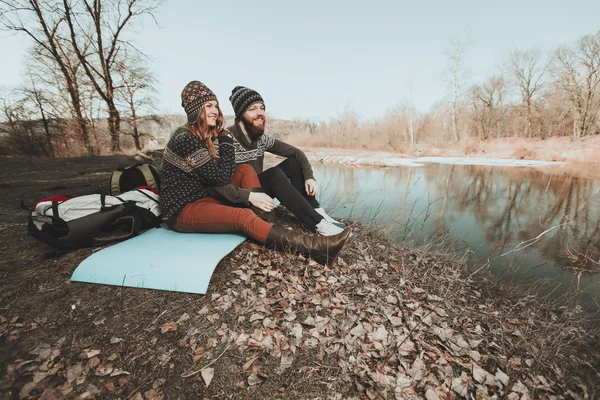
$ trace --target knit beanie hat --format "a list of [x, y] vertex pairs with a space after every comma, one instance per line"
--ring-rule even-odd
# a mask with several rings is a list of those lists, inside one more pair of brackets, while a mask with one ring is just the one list
[[242, 117], [248, 108], [255, 103], [260, 102], [264, 105], [264, 101], [260, 94], [254, 90], [241, 86], [236, 86], [232, 91], [231, 95], [229, 98], [233, 107], [235, 113], [236, 121], [240, 121]]
[[201, 109], [204, 104], [212, 100], [217, 101], [216, 95], [205, 85], [199, 81], [191, 81], [186, 85], [181, 94], [182, 103], [181, 104], [187, 114], [188, 122], [193, 125], [198, 121]]

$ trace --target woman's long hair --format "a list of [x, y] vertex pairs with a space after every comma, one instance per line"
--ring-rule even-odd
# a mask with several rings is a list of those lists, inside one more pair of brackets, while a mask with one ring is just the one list
[[209, 153], [214, 161], [216, 158], [216, 151], [213, 142], [223, 130], [223, 126], [224, 118], [220, 106], [218, 109], [218, 114], [215, 127], [208, 125], [206, 118], [206, 109], [202, 107], [198, 120], [194, 125], [186, 123], [186, 128], [192, 132], [196, 136], [205, 143], [206, 148], [208, 149]]

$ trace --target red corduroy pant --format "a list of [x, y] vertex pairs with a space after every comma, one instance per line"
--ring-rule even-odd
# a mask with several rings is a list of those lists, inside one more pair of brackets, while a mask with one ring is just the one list
[[[258, 217], [253, 211], [247, 208], [229, 206], [214, 197], [208, 196], [185, 206], [178, 217], [174, 226], [174, 230], [181, 232], [217, 233], [234, 232], [242, 232], [262, 244], [266, 243], [267, 237], [272, 225]], [[230, 184], [246, 189], [261, 187], [260, 182], [253, 168], [247, 164], [237, 166]]]

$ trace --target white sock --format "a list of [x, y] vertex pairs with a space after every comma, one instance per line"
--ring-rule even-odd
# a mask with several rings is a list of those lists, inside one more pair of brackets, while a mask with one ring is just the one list
[[322, 219], [316, 226], [316, 230], [320, 235], [325, 236], [330, 236], [335, 235], [340, 233], [344, 230], [343, 229], [333, 224], [325, 219]]
[[319, 214], [324, 217], [325, 220], [332, 223], [341, 223], [329, 216], [326, 212], [322, 207], [319, 207], [314, 210]]

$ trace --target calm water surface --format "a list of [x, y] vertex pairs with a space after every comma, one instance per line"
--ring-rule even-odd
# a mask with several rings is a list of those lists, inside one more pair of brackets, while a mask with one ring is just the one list
[[578, 178], [565, 172], [538, 168], [476, 166], [428, 164], [422, 167], [372, 168], [342, 167], [316, 164], [313, 169], [321, 187], [320, 201], [333, 211], [334, 216], [378, 224], [389, 230], [395, 240], [411, 246], [421, 246], [439, 237], [440, 232], [445, 233], [446, 241], [460, 255], [468, 254], [474, 268], [484, 265], [500, 276], [522, 279], [541, 277], [552, 278], [561, 283], [563, 288], [574, 286], [586, 292], [584, 300], [600, 299], [600, 274], [580, 273], [572, 268], [576, 263], [569, 254], [589, 255], [588, 266], [600, 263], [600, 180]]

